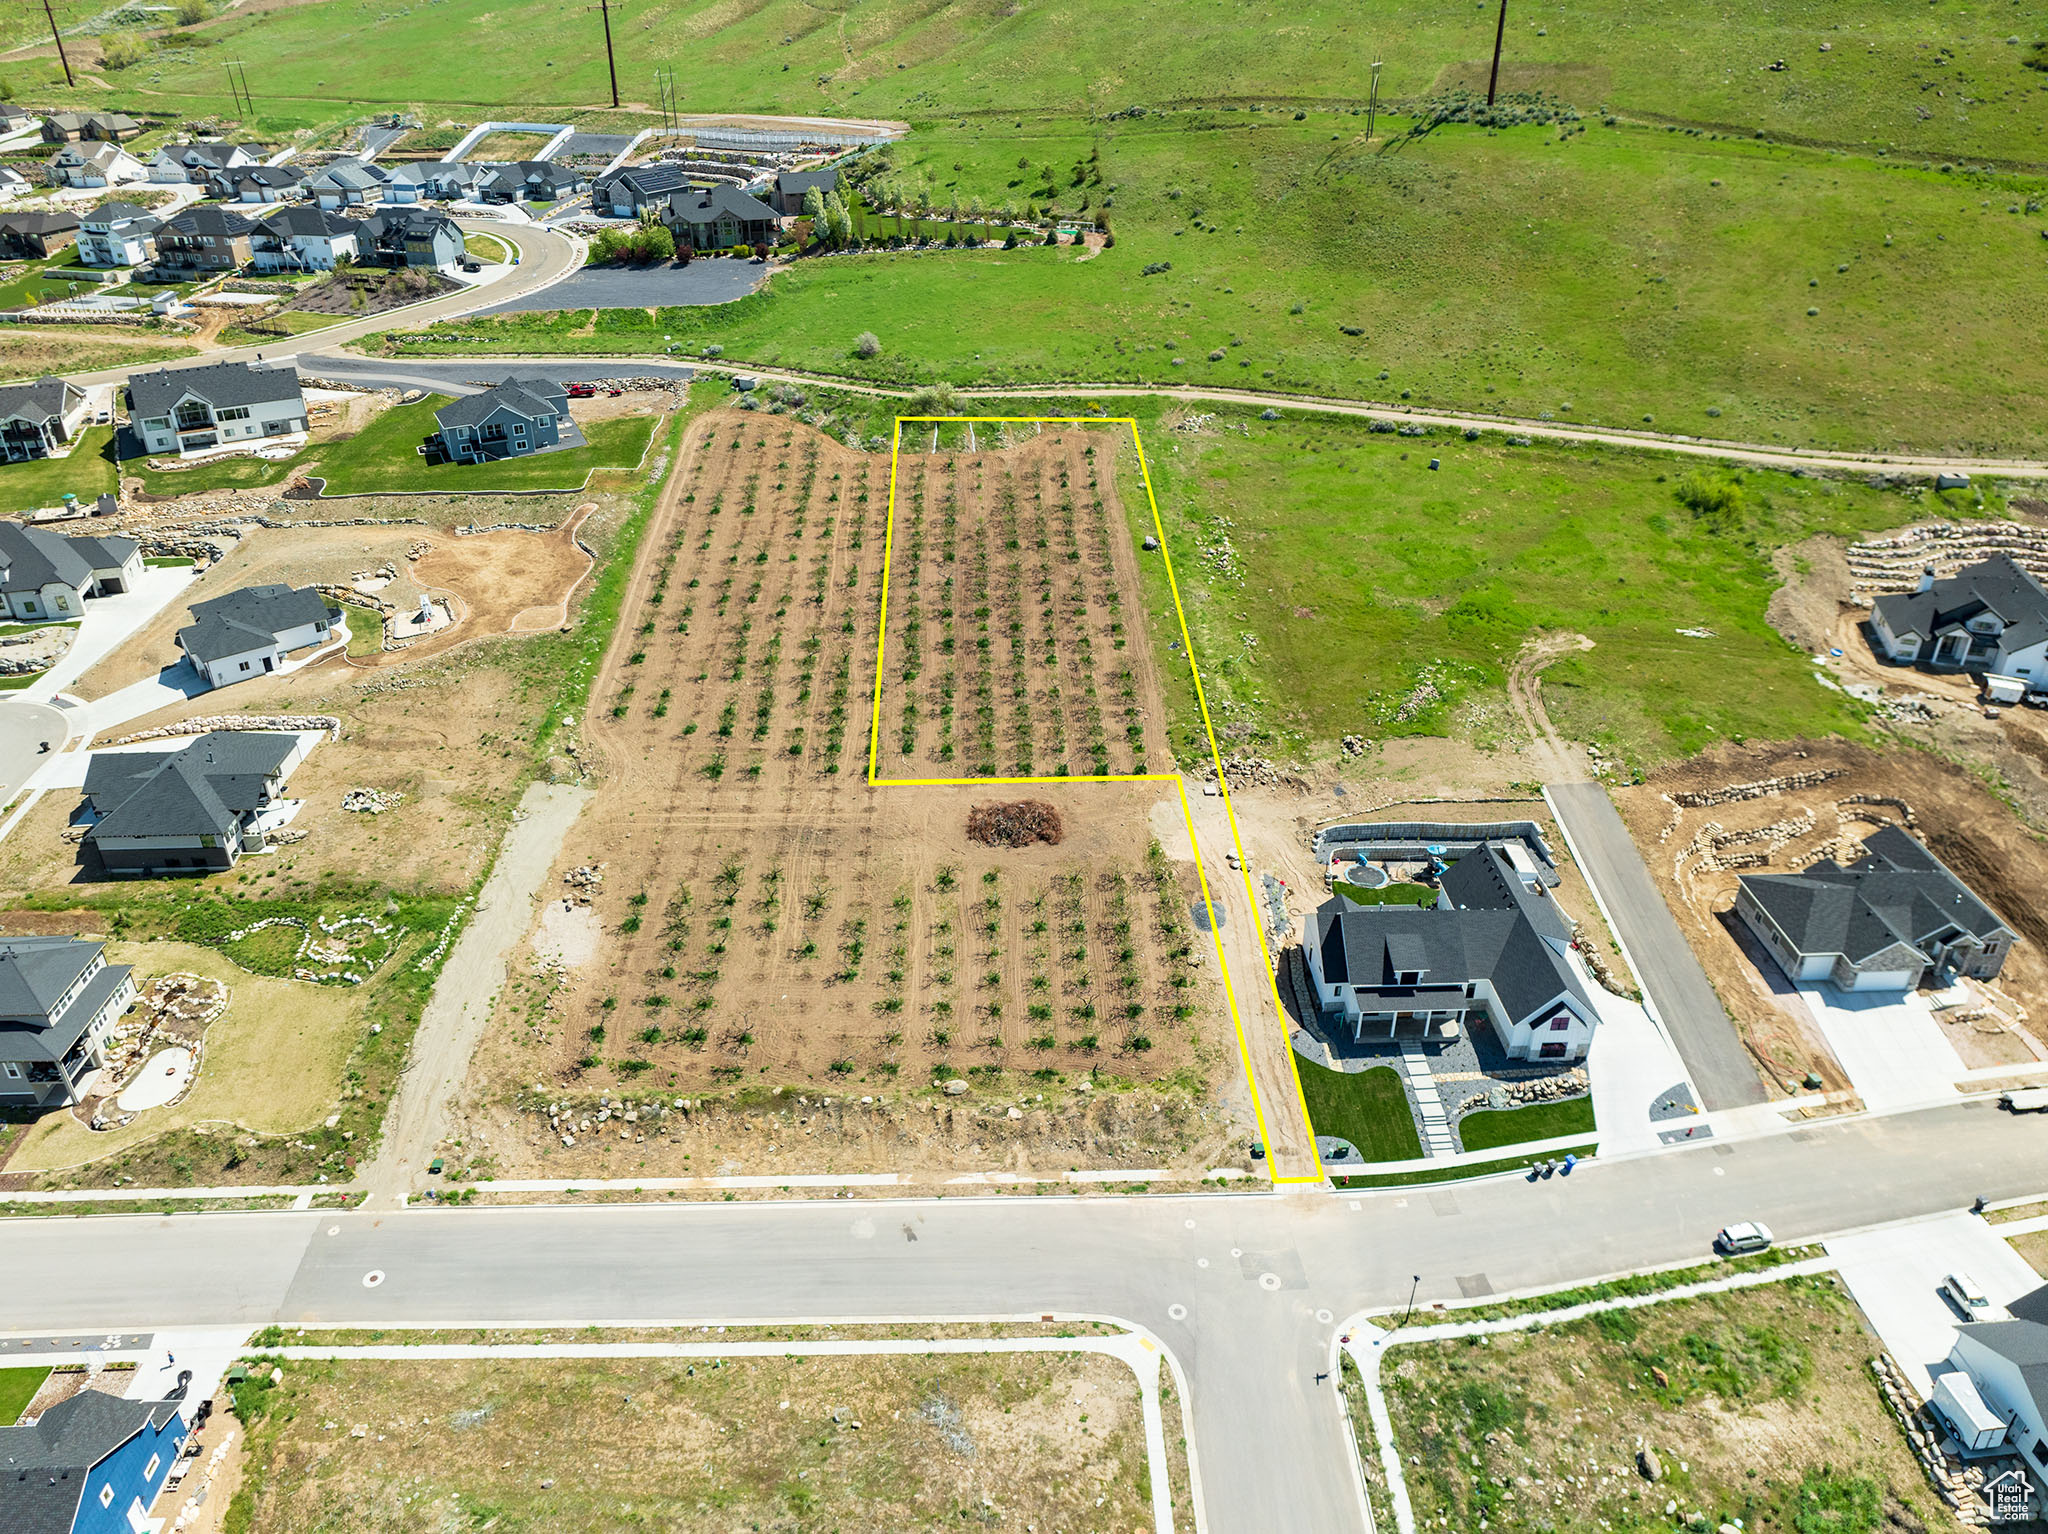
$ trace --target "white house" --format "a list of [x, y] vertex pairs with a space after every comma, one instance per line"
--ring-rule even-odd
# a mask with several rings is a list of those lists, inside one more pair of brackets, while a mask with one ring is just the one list
[[47, 375], [29, 384], [0, 386], [0, 459], [11, 463], [47, 457], [68, 446], [91, 419], [90, 397], [83, 388], [54, 375]]
[[10, 520], [0, 520], [0, 612], [17, 620], [44, 620], [82, 617], [88, 599], [130, 591], [142, 575], [143, 563], [138, 542], [122, 537], [63, 537], [45, 529]]
[[306, 193], [323, 209], [334, 210], [344, 206], [372, 204], [378, 201], [389, 178], [383, 168], [344, 156], [305, 176], [303, 184]]
[[154, 237], [162, 222], [137, 204], [115, 200], [89, 213], [80, 220], [76, 247], [81, 263], [91, 266], [136, 266], [150, 261], [154, 254]]
[[108, 1034], [137, 996], [129, 966], [107, 964], [101, 944], [68, 936], [0, 937], [0, 1104], [16, 1107], [58, 1107], [78, 1102], [88, 1094], [98, 1070], [105, 1065]]
[[220, 140], [201, 140], [190, 142], [168, 143], [158, 148], [148, 163], [149, 181], [161, 184], [208, 183], [217, 173], [258, 165], [261, 160], [263, 146], [252, 144], [235, 144]]
[[231, 362], [131, 374], [127, 385], [129, 420], [148, 452], [189, 454], [244, 441], [307, 431], [306, 409], [295, 369], [288, 364], [270, 367]]
[[309, 204], [284, 206], [258, 220], [253, 245], [253, 261], [258, 271], [331, 271], [340, 258], [356, 258], [359, 223]]
[[1487, 843], [1458, 858], [1441, 878], [1435, 905], [1359, 905], [1340, 893], [1320, 907], [1311, 920], [1303, 951], [1322, 1013], [1349, 1026], [1354, 1041], [1445, 1038], [1447, 1024], [1487, 1023], [1511, 1059], [1576, 1060], [1587, 1055], [1599, 1015], [1569, 959], [1571, 928], [1548, 895], [1522, 878], [1501, 844]]
[[2008, 1308], [2009, 1320], [1975, 1322], [1959, 1327], [1948, 1361], [1970, 1377], [1986, 1405], [2007, 1423], [2008, 1441], [2026, 1464], [2038, 1490], [2048, 1483], [2048, 1285], [2015, 1299]]
[[2027, 679], [2036, 688], [2048, 691], [2048, 589], [2008, 555], [1999, 554], [1938, 581], [1928, 567], [1914, 592], [1883, 594], [1873, 601], [1870, 626], [1877, 649], [1889, 660]]
[[81, 142], [62, 146], [46, 164], [46, 173], [51, 184], [79, 188], [95, 188], [143, 183], [150, 180], [148, 166], [116, 142], [92, 143]]
[[216, 688], [279, 670], [293, 651], [328, 643], [343, 614], [315, 589], [266, 584], [243, 588], [191, 606], [194, 623], [178, 631], [177, 644], [193, 667]]

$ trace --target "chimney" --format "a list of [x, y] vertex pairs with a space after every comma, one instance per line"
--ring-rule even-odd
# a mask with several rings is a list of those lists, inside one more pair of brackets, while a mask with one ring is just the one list
[[1931, 591], [1935, 583], [1935, 573], [1933, 564], [1928, 564], [1923, 567], [1916, 590], [1917, 594]]

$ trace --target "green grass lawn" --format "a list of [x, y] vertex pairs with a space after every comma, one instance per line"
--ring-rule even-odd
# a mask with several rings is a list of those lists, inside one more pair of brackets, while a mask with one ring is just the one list
[[471, 231], [465, 233], [464, 244], [465, 253], [485, 263], [502, 263], [510, 260], [510, 253], [504, 242], [489, 234]]
[[1295, 1062], [1314, 1132], [1350, 1140], [1365, 1161], [1376, 1162], [1412, 1159], [1422, 1156], [1420, 1139], [1399, 1077], [1392, 1067], [1376, 1067], [1360, 1072], [1335, 1072], [1298, 1057]]
[[114, 429], [110, 424], [86, 427], [68, 456], [60, 459], [47, 458], [20, 463], [0, 464], [0, 514], [11, 514], [59, 504], [67, 492], [88, 503], [116, 485], [113, 455]]
[[[790, 0], [673, 0], [650, 26], [615, 29], [619, 76], [644, 81], [681, 35], [691, 40], [686, 108], [950, 120], [964, 113], [991, 121], [1191, 102], [1267, 107], [1266, 116], [1362, 106], [1369, 60], [1384, 60], [1383, 94], [1396, 102], [1454, 84], [1479, 84], [1494, 41], [1495, 8], [1401, 0], [1368, 10], [1330, 0], [1244, 0], [1203, 6], [1182, 0], [1079, 0], [1053, 7], [873, 0], [849, 10]], [[1596, 0], [1575, 7], [1510, 10], [1502, 75], [1509, 90], [1544, 89], [1576, 103], [1698, 124], [1722, 124], [1942, 158], [2044, 158], [2040, 81], [2021, 61], [2042, 30], [2038, 8], [1894, 5], [1884, 0], [1683, 0], [1667, 7]], [[593, 102], [605, 93], [606, 67], [598, 18], [538, 4], [443, 0], [430, 9], [307, 6], [269, 13], [228, 12], [186, 34], [200, 46], [160, 52], [146, 64], [70, 91], [37, 89], [37, 100], [150, 107], [165, 119], [224, 104], [218, 59], [243, 59], [264, 82], [262, 113], [316, 117], [435, 101], [464, 103], [465, 122], [491, 107]], [[54, 60], [26, 60], [38, 80], [59, 79]], [[84, 19], [92, 7], [68, 0], [59, 10]], [[498, 110], [498, 118], [560, 119]]]
[[47, 1366], [0, 1368], [0, 1425], [14, 1425], [51, 1371]]
[[1539, 1154], [1523, 1154], [1477, 1164], [1466, 1163], [1406, 1172], [1351, 1176], [1333, 1172], [1332, 1182], [1340, 1188], [1376, 1188], [1463, 1181], [1523, 1170], [1540, 1162], [1561, 1161], [1566, 1154], [1573, 1154], [1581, 1163], [1593, 1158], [1597, 1144], [1590, 1143]]
[[[901, 150], [896, 180], [928, 185], [934, 199], [1023, 200], [1048, 163], [1067, 197], [1110, 198], [1117, 246], [1085, 262], [1070, 248], [811, 259], [775, 275], [764, 292], [725, 306], [616, 311], [564, 321], [542, 313], [444, 322], [442, 331], [493, 338], [497, 350], [643, 351], [718, 342], [729, 357], [893, 383], [1031, 384], [1069, 380], [1222, 385], [1858, 450], [2035, 452], [2048, 444], [2048, 421], [2029, 402], [2048, 393], [2048, 351], [2009, 346], [2031, 324], [2048, 231], [2040, 176], [1969, 175], [1727, 137], [1696, 137], [1636, 127], [1445, 129], [1400, 149], [1364, 150], [1350, 118], [1297, 122], [1210, 112], [1113, 124], [930, 125]], [[1071, 166], [1099, 147], [1101, 183], [1070, 187]], [[871, 361], [852, 354], [863, 330], [883, 343]]]
[[433, 411], [450, 401], [439, 395], [383, 412], [359, 435], [344, 441], [314, 444], [287, 460], [275, 462], [247, 457], [222, 460], [176, 471], [152, 472], [134, 460], [130, 467], [154, 493], [189, 493], [226, 487], [253, 487], [283, 482], [302, 464], [324, 479], [329, 495], [409, 490], [469, 493], [511, 490], [580, 488], [593, 470], [630, 467], [644, 454], [656, 417], [623, 417], [594, 423], [585, 429], [587, 447], [480, 466], [452, 465], [428, 466], [415, 450], [436, 428]]
[[1464, 1116], [1458, 1123], [1458, 1132], [1464, 1151], [1475, 1151], [1578, 1134], [1592, 1134], [1596, 1127], [1592, 1100], [1589, 1096], [1557, 1102], [1537, 1104], [1517, 1109], [1478, 1111]]
[[1340, 880], [1335, 887], [1336, 891], [1359, 906], [1387, 905], [1405, 905], [1426, 906], [1433, 905], [1438, 893], [1435, 889], [1413, 883], [1397, 883], [1377, 888], [1372, 888]]
[[[1520, 735], [1505, 697], [1505, 670], [1529, 635], [1554, 629], [1582, 633], [1596, 643], [1545, 671], [1544, 701], [1562, 732], [1644, 764], [1732, 739], [1861, 733], [1862, 705], [1815, 682], [1813, 664], [1765, 621], [1775, 576], [1768, 551], [1815, 533], [1851, 537], [1918, 518], [1979, 515], [1974, 492], [1902, 493], [1769, 471], [1727, 476], [1653, 453], [1556, 445], [1512, 446], [1504, 435], [1401, 437], [1335, 418], [1288, 415], [1270, 423], [1229, 407], [1199, 434], [1143, 429], [1149, 466], [1211, 706], [1253, 726], [1252, 740], [1286, 750], [1343, 736], [1459, 735], [1485, 748]], [[1162, 668], [1176, 749], [1193, 749], [1199, 725], [1185, 673]], [[1179, 635], [1161, 566], [1143, 564], [1156, 644], [1164, 651]], [[1134, 538], [1151, 529], [1142, 496], [1127, 491]], [[1119, 483], [1138, 482], [1127, 451]], [[1994, 491], [1984, 510], [2005, 514]]]

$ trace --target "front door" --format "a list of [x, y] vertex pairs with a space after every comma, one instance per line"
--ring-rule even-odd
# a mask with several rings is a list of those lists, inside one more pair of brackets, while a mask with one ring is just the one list
[[269, 656], [264, 656], [263, 661], [264, 669], [266, 673], [272, 672], [274, 669], [273, 658]]

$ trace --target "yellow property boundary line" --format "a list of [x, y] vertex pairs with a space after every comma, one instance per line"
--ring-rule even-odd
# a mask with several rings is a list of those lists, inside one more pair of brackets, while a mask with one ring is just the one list
[[1235, 995], [1213, 899], [1202, 863], [1184, 778], [1179, 773], [913, 778], [881, 778], [878, 771], [884, 656], [900, 452], [904, 423], [974, 423], [1129, 427], [1177, 618], [1180, 635], [1239, 865], [1277, 1019], [1286, 1019], [1244, 851], [1174, 572], [1171, 557], [1135, 417], [1081, 417], [952, 415], [896, 417], [892, 447], [867, 779], [875, 787], [1054, 785], [1095, 782], [1169, 782], [1176, 785], [1261, 1141], [1273, 1184], [1320, 1183], [1326, 1180], [1291, 1041], [1285, 1040], [1290, 1077], [1316, 1169], [1314, 1176], [1281, 1176], [1273, 1160], [1274, 1151], [1242, 1017]]

